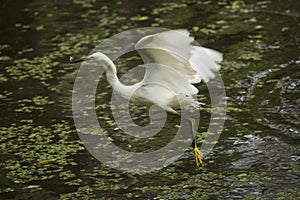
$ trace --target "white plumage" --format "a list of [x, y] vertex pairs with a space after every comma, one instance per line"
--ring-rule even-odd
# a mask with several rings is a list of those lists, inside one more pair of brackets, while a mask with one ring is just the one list
[[198, 46], [193, 45], [194, 39], [187, 30], [170, 30], [144, 37], [139, 40], [135, 46], [138, 52], [141, 56], [145, 64], [146, 72], [142, 81], [133, 85], [128, 86], [121, 83], [118, 78], [116, 68], [112, 61], [104, 54], [99, 52], [90, 55], [88, 59], [92, 59], [99, 62], [103, 65], [107, 67], [106, 73], [108, 82], [111, 84], [115, 91], [125, 98], [138, 102], [157, 105], [170, 112], [177, 113], [176, 109], [182, 106], [191, 105], [197, 107], [199, 104], [195, 98], [195, 94], [199, 91], [193, 84], [199, 83], [202, 79], [206, 82], [214, 78], [214, 71], [219, 70], [222, 59], [222, 54], [214, 50]]
[[[134, 101], [149, 104], [154, 104], [159, 106], [165, 110], [177, 114], [176, 109], [186, 106], [193, 106], [197, 108], [199, 103], [196, 99], [196, 95], [199, 91], [193, 84], [199, 83], [202, 79], [205, 83], [214, 78], [214, 72], [220, 69], [220, 63], [222, 60], [222, 54], [214, 50], [194, 45], [193, 46], [194, 39], [187, 30], [170, 30], [147, 36], [140, 39], [135, 45], [136, 49], [145, 63], [146, 72], [142, 81], [132, 85], [125, 85], [118, 80], [116, 67], [113, 62], [105, 54], [98, 52], [94, 53], [85, 59], [80, 59], [76, 61], [70, 60], [76, 62], [87, 60], [94, 60], [100, 65], [106, 67], [106, 75], [108, 81], [116, 92], [123, 97]], [[194, 153], [196, 164], [199, 168], [202, 162], [202, 155], [196, 144], [196, 139], [194, 139]], [[196, 135], [195, 122], [192, 118], [191, 123], [193, 135]]]

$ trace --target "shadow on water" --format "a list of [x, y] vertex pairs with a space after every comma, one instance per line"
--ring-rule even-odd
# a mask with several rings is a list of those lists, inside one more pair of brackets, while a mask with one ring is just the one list
[[[299, 117], [300, 54], [299, 45], [299, 3], [295, 1], [198, 1], [188, 0], [163, 2], [155, 1], [146, 4], [139, 1], [59, 1], [47, 2], [41, 1], [17, 2], [5, 0], [1, 2], [0, 33], [0, 108], [2, 112], [0, 134], [0, 199], [190, 199], [295, 199], [300, 196], [299, 189], [300, 134]], [[148, 174], [141, 175], [129, 174], [111, 169], [95, 160], [85, 149], [78, 137], [73, 122], [71, 108], [71, 98], [74, 79], [79, 66], [68, 64], [68, 56], [73, 55], [80, 56], [85, 55], [104, 39], [125, 30], [146, 26], [189, 29], [198, 42], [203, 45], [223, 52], [225, 57], [221, 72], [225, 85], [228, 98], [227, 120], [222, 134], [212, 153], [204, 159], [204, 166], [199, 170], [195, 169], [192, 153], [165, 168]], [[178, 127], [179, 119], [175, 116], [168, 116], [167, 125], [154, 141], [128, 139], [116, 126], [113, 120], [108, 102], [111, 94], [111, 88], [103, 77], [98, 87], [97, 106], [98, 117], [107, 134], [111, 134], [114, 142], [126, 149], [137, 150], [140, 144], [149, 150], [158, 148], [173, 138]], [[199, 132], [205, 134], [209, 121], [209, 97], [207, 89], [203, 83], [197, 86], [201, 92], [198, 98], [207, 104], [201, 108], [201, 121]], [[135, 53], [117, 61], [118, 70], [121, 75], [140, 62]], [[139, 124], [148, 124], [147, 107], [138, 108], [133, 104], [131, 108], [133, 119]], [[201, 143], [200, 133], [197, 141]]]

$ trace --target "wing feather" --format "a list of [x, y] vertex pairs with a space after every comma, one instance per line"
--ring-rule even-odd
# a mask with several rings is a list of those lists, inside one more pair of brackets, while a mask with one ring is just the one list
[[[163, 87], [169, 91], [160, 95], [164, 95], [165, 99], [179, 98], [183, 102], [194, 105], [198, 104], [194, 97], [198, 93], [198, 89], [192, 84], [199, 83], [202, 79], [206, 82], [214, 78], [214, 71], [219, 70], [222, 59], [222, 54], [214, 50], [198, 46], [192, 45], [194, 39], [187, 30], [171, 30], [144, 37], [136, 43], [136, 48], [145, 63], [146, 72], [142, 82], [144, 86], [139, 90], [140, 96], [142, 96], [147, 93], [155, 94], [159, 91], [153, 88]], [[158, 105], [162, 104], [163, 102], [158, 103], [162, 99], [156, 99], [152, 97], [151, 102], [157, 102]]]
[[219, 70], [220, 66], [219, 64], [222, 60], [222, 54], [214, 50], [198, 46], [195, 46], [191, 44], [194, 40], [194, 38], [188, 35], [191, 34], [186, 30], [171, 30], [144, 37], [136, 44], [136, 48], [141, 56], [145, 63], [157, 63], [165, 65], [170, 66], [175, 70], [181, 74], [189, 83], [197, 83], [204, 79], [205, 83], [214, 78], [214, 71]]

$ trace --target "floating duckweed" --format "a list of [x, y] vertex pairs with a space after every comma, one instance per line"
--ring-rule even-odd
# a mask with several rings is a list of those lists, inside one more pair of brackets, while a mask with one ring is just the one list
[[[224, 31], [225, 29], [229, 28], [229, 25], [227, 25], [227, 22], [223, 20], [218, 20], [213, 24], [209, 24], [205, 27], [200, 29], [200, 33], [201, 32], [207, 35], [214, 34], [216, 34]], [[198, 27], [197, 31], [199, 29]]]
[[130, 20], [135, 21], [145, 21], [149, 19], [149, 17], [147, 16], [143, 16], [139, 15], [137, 16], [131, 17]]
[[217, 31], [212, 29], [206, 28], [201, 28], [200, 31], [205, 34], [210, 35], [208, 34], [213, 34], [217, 33]]
[[51, 75], [52, 70], [51, 68], [56, 66], [56, 64], [52, 62], [51, 61], [48, 56], [46, 57], [36, 57], [32, 60], [29, 60], [25, 58], [14, 61], [16, 65], [7, 67], [6, 68], [7, 73], [12, 77], [12, 79], [21, 80], [28, 79], [26, 78], [31, 78], [41, 80], [46, 80], [54, 77], [53, 76], [52, 73]]
[[96, 197], [94, 193], [94, 189], [89, 186], [82, 186], [81, 188], [80, 186], [76, 192], [73, 192], [65, 194], [61, 194], [60, 197], [61, 200], [78, 199], [88, 200], [91, 199], [96, 199]]
[[0, 44], [0, 51], [2, 51], [9, 48], [9, 45], [5, 44]]
[[40, 26], [36, 26], [35, 28], [37, 31], [41, 31], [45, 29], [44, 26], [45, 25], [38, 25]]
[[196, 32], [199, 30], [199, 27], [197, 26], [193, 26], [192, 29], [195, 33]]
[[239, 56], [238, 59], [243, 60], [251, 60], [258, 61], [262, 60], [262, 55], [257, 52], [245, 52]]
[[240, 0], [236, 1], [233, 1], [230, 6], [225, 6], [230, 9], [231, 12], [235, 12], [239, 10], [241, 7], [245, 5], [246, 4], [242, 1], [238, 1]]
[[5, 75], [1, 74], [0, 75], [0, 82], [4, 82], [8, 81], [8, 79]]
[[23, 99], [18, 101], [19, 105], [19, 108], [15, 109], [16, 112], [25, 112], [29, 113], [35, 110], [44, 110], [44, 106], [47, 105], [53, 104], [54, 102], [49, 100], [49, 97], [45, 96], [46, 97], [40, 96], [36, 96], [31, 99]]
[[31, 52], [35, 49], [31, 48], [27, 48], [29, 49], [25, 49], [23, 50], [18, 52], [18, 54], [21, 54]]
[[180, 3], [182, 4], [178, 3], [169, 2], [167, 3], [162, 3], [161, 7], [155, 8], [152, 12], [153, 15], [157, 15], [163, 13], [167, 13], [173, 11], [174, 9], [185, 8], [187, 5], [184, 3]]
[[53, 101], [49, 101], [49, 97], [47, 95], [46, 97], [40, 96], [36, 96], [34, 97], [33, 97], [32, 101], [35, 105], [39, 106], [40, 105], [47, 105], [55, 103]]
[[[53, 12], [44, 12], [37, 7], [23, 9], [33, 17], [39, 15], [29, 24], [25, 21], [15, 24], [18, 31], [28, 32], [37, 31], [38, 36], [46, 37], [46, 43], [37, 36], [38, 46], [20, 46], [20, 55], [5, 55], [8, 51], [19, 52], [8, 45], [0, 45], [0, 60], [8, 64], [0, 77], [0, 82], [6, 87], [10, 85], [16, 86], [17, 90], [4, 88], [0, 95], [4, 108], [8, 100], [7, 108], [23, 113], [15, 113], [17, 123], [0, 129], [0, 144], [1, 158], [0, 166], [4, 169], [5, 175], [0, 193], [12, 198], [41, 198], [45, 191], [51, 191], [49, 199], [58, 199], [57, 194], [62, 199], [216, 199], [228, 198], [253, 199], [295, 199], [300, 195], [297, 187], [286, 189], [291, 183], [296, 182], [299, 172], [297, 150], [294, 156], [286, 155], [279, 157], [279, 153], [289, 153], [289, 149], [296, 148], [297, 140], [282, 142], [280, 137], [272, 135], [275, 130], [263, 128], [251, 119], [259, 110], [249, 108], [261, 105], [267, 110], [274, 94], [281, 97], [291, 90], [296, 91], [298, 85], [285, 86], [286, 82], [278, 78], [287, 75], [289, 79], [294, 76], [292, 67], [298, 64], [297, 53], [292, 51], [295, 44], [295, 37], [286, 37], [282, 40], [275, 31], [270, 37], [264, 33], [271, 30], [265, 22], [263, 26], [257, 23], [267, 15], [263, 8], [272, 3], [265, 1], [247, 5], [242, 1], [208, 1], [184, 0], [180, 3], [167, 2], [163, 3], [156, 2], [152, 5], [143, 4], [129, 21], [130, 16], [123, 16], [125, 3], [118, 0], [112, 7], [104, 2], [74, 0], [69, 9], [77, 8], [78, 20], [71, 17], [72, 12], [59, 7], [65, 3], [55, 5]], [[196, 39], [213, 46], [223, 52], [226, 58], [222, 64], [222, 73], [228, 97], [228, 119], [224, 127], [225, 133], [210, 155], [204, 158], [204, 166], [199, 170], [195, 169], [193, 157], [189, 154], [165, 168], [150, 174], [134, 176], [105, 167], [86, 153], [80, 140], [76, 139], [76, 134], [70, 123], [63, 121], [46, 121], [44, 125], [38, 124], [37, 119], [41, 113], [54, 106], [52, 100], [58, 94], [63, 94], [65, 98], [71, 98], [65, 92], [72, 87], [64, 83], [58, 86], [56, 82], [72, 82], [73, 79], [64, 80], [60, 75], [64, 76], [70, 72], [76, 72], [76, 67], [68, 65], [68, 57], [72, 55], [80, 57], [86, 54], [103, 39], [126, 29], [137, 27], [142, 24], [175, 28], [186, 26], [191, 28]], [[111, 105], [103, 103], [109, 98], [111, 87], [105, 87], [105, 91], [95, 97], [101, 102], [96, 105], [98, 117], [106, 135], [113, 135], [109, 140], [132, 151], [136, 149], [136, 144], [141, 140], [124, 138], [122, 130], [118, 128], [108, 111]], [[239, 138], [250, 132], [257, 135], [268, 136], [263, 138], [264, 147], [270, 144], [268, 140], [279, 137], [275, 145], [263, 152], [255, 151], [262, 149], [255, 144], [247, 146], [247, 140], [239, 142]], [[253, 81], [248, 77], [265, 67], [274, 71], [274, 67], [280, 69], [274, 78]], [[50, 26], [42, 20], [35, 24], [42, 14], [53, 22], [63, 22], [66, 28], [58, 31], [48, 32]], [[135, 105], [129, 108], [138, 123], [147, 124], [146, 116], [142, 114], [146, 109], [142, 108], [141, 114]], [[291, 24], [278, 22], [280, 35], [292, 35], [296, 29]], [[276, 114], [264, 109], [265, 114], [262, 118], [280, 114], [291, 123], [298, 118], [290, 120], [288, 110], [278, 110]], [[171, 122], [164, 135], [171, 135], [181, 125]], [[200, 146], [203, 138], [209, 134], [200, 126], [201, 134], [196, 135]], [[209, 120], [209, 115], [203, 111], [200, 125]], [[283, 97], [276, 109], [280, 109], [289, 99]], [[281, 65], [288, 66], [289, 71], [280, 74]], [[199, 108], [210, 113], [210, 103]], [[280, 152], [274, 151], [280, 145], [289, 147]], [[29, 95], [36, 91], [27, 93], [27, 89], [38, 89], [39, 94]], [[200, 102], [207, 102], [206, 96], [197, 95]], [[121, 72], [126, 72], [126, 62], [121, 62]], [[264, 159], [270, 154], [278, 156], [273, 160]], [[65, 117], [66, 113], [56, 113], [59, 119]], [[282, 56], [285, 45], [289, 47], [286, 54]], [[76, 27], [81, 24], [88, 29], [82, 30]], [[60, 14], [56, 11], [61, 11], [63, 19], [55, 18]], [[34, 82], [38, 87], [26, 87]], [[87, 23], [96, 23], [95, 29]], [[68, 18], [71, 18], [71, 27], [68, 26]], [[256, 14], [248, 13], [257, 8]], [[259, 101], [261, 96], [265, 99], [269, 101]], [[271, 88], [271, 92], [266, 94], [267, 88]], [[27, 58], [27, 53], [32, 56], [36, 58]], [[32, 191], [39, 192], [34, 197]], [[262, 157], [259, 163], [256, 157]], [[257, 90], [252, 94], [252, 87]], [[171, 121], [176, 117], [169, 116]], [[275, 170], [268, 172], [269, 167]], [[282, 169], [281, 161], [285, 162]], [[274, 17], [279, 13], [273, 12]], [[294, 92], [293, 99], [297, 96]], [[262, 58], [266, 58], [262, 64]]]
[[289, 27], [283, 27], [282, 26], [281, 31], [284, 32], [290, 29]]
[[11, 57], [7, 56], [0, 56], [0, 61], [7, 61], [11, 60]]
[[244, 22], [254, 22], [252, 23], [256, 22], [257, 22], [257, 21], [256, 17], [253, 17], [249, 19]]
[[[31, 60], [27, 58], [22, 58], [13, 61], [15, 65], [6, 67], [6, 71], [12, 79], [19, 80], [24, 80], [30, 78], [42, 81], [48, 81], [54, 78], [53, 70], [60, 65], [60, 62], [55, 61], [55, 59], [63, 57], [68, 57], [67, 55], [77, 54], [83, 50], [88, 48], [87, 44], [91, 41], [99, 42], [100, 41], [97, 35], [92, 36], [83, 34], [67, 34], [67, 37], [62, 37], [58, 36], [52, 39], [52, 42], [57, 43], [57, 49], [53, 51], [48, 55], [44, 56], [36, 57]], [[30, 48], [20, 52], [22, 53], [20, 54], [32, 51], [34, 49]], [[63, 71], [61, 67], [61, 73], [65, 73], [67, 71]]]
[[257, 25], [256, 24], [255, 29], [262, 29], [264, 27], [261, 25]]
[[60, 178], [63, 180], [67, 180], [76, 177], [74, 176], [76, 175], [69, 170], [65, 170], [67, 171], [63, 171], [59, 173]]
[[68, 157], [83, 149], [80, 142], [76, 140], [70, 140], [70, 138], [72, 131], [66, 122], [63, 121], [59, 123], [54, 124], [48, 127], [25, 124], [19, 126], [15, 125], [5, 128], [0, 128], [0, 150], [6, 155], [12, 155], [19, 159], [8, 159], [0, 163], [0, 166], [4, 167], [8, 172], [7, 177], [17, 183], [24, 183], [36, 180], [44, 180], [51, 179], [57, 176], [56, 173], [58, 172], [62, 175], [60, 176], [64, 181], [66, 176], [72, 178], [72, 173], [64, 168], [72, 163], [72, 159]]
[[95, 3], [95, 0], [81, 1], [83, 0], [73, 0], [73, 3], [76, 4], [80, 5], [84, 8], [92, 8], [93, 7], [93, 3]]

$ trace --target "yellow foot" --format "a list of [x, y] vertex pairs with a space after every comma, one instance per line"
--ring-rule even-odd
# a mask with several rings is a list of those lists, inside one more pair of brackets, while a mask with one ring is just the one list
[[196, 165], [198, 167], [200, 167], [202, 164], [202, 154], [200, 150], [196, 147], [193, 149]]

